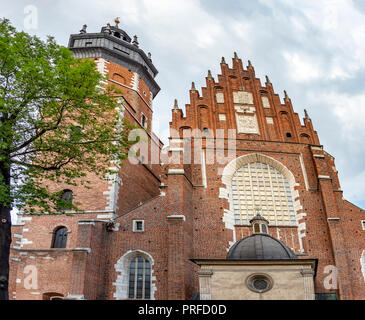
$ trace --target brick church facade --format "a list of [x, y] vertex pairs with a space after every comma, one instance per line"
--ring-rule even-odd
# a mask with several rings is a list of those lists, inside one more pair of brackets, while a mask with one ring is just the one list
[[[148, 143], [144, 155], [133, 163], [127, 160], [111, 181], [102, 180], [91, 173], [92, 189], [55, 185], [51, 186], [53, 190], [68, 190], [82, 212], [64, 212], [54, 215], [19, 215], [20, 223], [13, 226], [13, 239], [10, 264], [9, 297], [15, 300], [63, 298], [69, 299], [216, 299], [215, 290], [223, 284], [215, 276], [218, 265], [240, 270], [258, 270], [265, 264], [265, 273], [273, 281], [268, 291], [237, 295], [242, 298], [290, 299], [284, 290], [292, 290], [294, 282], [303, 293], [297, 299], [365, 299], [365, 212], [344, 199], [333, 157], [325, 151], [307, 113], [302, 123], [287, 94], [282, 101], [268, 78], [262, 84], [250, 62], [246, 67], [235, 53], [231, 66], [222, 58], [221, 72], [216, 79], [208, 72], [205, 86], [199, 91], [192, 85], [189, 104], [182, 110], [176, 102], [172, 109], [168, 154], [163, 154], [163, 144], [152, 131], [153, 99], [160, 89], [155, 80], [157, 72], [150, 55], [140, 49], [137, 37], [131, 38], [116, 23], [116, 27], [108, 25], [98, 33], [88, 33], [85, 26], [78, 34], [71, 35], [69, 45], [76, 57], [94, 59], [100, 72], [108, 76], [109, 82], [123, 90], [123, 113], [131, 123], [144, 128]], [[251, 237], [260, 232], [262, 241], [269, 237], [269, 246], [278, 243], [291, 252], [292, 261], [278, 258], [227, 260], [229, 250], [241, 240]], [[250, 221], [259, 212], [267, 224], [267, 231], [256, 230]], [[238, 285], [243, 288], [247, 284], [246, 275]], [[283, 295], [275, 296], [275, 287], [279, 287]], [[290, 269], [294, 271], [286, 276], [284, 272]]]

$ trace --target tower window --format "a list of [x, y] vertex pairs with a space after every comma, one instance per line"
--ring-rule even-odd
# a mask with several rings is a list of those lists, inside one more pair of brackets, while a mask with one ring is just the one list
[[365, 230], [365, 220], [363, 220], [361, 221], [362, 225], [362, 229]]
[[67, 228], [65, 227], [60, 227], [55, 230], [55, 231], [52, 244], [52, 248], [66, 248], [67, 238]]
[[71, 205], [72, 205], [73, 197], [73, 192], [70, 190], [63, 190], [60, 200], [61, 200], [59, 206], [59, 210], [65, 210], [70, 209]]
[[129, 272], [129, 276], [128, 297], [130, 299], [150, 299], [151, 277], [151, 266], [149, 261], [141, 256], [134, 258], [130, 263]]
[[114, 32], [114, 36], [118, 38], [121, 38], [121, 34], [118, 32]]
[[291, 138], [292, 136], [290, 132], [287, 132], [286, 135], [287, 138]]
[[141, 118], [142, 126], [142, 127], [146, 128], [147, 127], [147, 123], [146, 118], [143, 114], [142, 116], [142, 120]]
[[267, 227], [265, 223], [254, 223], [253, 228], [254, 233], [263, 233], [267, 234], [268, 232]]

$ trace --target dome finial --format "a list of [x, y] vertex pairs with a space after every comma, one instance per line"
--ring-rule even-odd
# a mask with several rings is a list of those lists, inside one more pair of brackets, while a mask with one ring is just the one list
[[196, 83], [192, 82], [191, 90], [196, 90], [195, 85], [195, 84]]
[[116, 23], [115, 27], [118, 28], [119, 28], [120, 19], [119, 21], [120, 18], [118, 17], [116, 18], [115, 18], [114, 22]]
[[221, 64], [226, 64], [225, 58], [223, 57], [222, 56]]
[[178, 101], [176, 98], [174, 101], [174, 109], [178, 109]]

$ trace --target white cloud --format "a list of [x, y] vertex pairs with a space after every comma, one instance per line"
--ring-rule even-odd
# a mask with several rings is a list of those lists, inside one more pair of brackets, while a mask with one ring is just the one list
[[323, 72], [320, 65], [319, 65], [309, 57], [303, 55], [299, 53], [294, 53], [284, 52], [283, 55], [287, 63], [288, 73], [292, 80], [299, 82], [303, 82], [308, 81], [319, 78], [323, 76]]
[[365, 198], [365, 171], [360, 171], [354, 176], [344, 176], [341, 182], [342, 189], [344, 190], [344, 195], [345, 199], [349, 200], [349, 201], [354, 203], [363, 202]]

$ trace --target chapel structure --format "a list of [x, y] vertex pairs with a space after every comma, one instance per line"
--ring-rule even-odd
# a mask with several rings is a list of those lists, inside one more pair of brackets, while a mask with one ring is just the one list
[[221, 72], [216, 78], [208, 71], [205, 87], [198, 90], [193, 82], [189, 95], [191, 102], [181, 109], [176, 100], [172, 110], [168, 151], [164, 153], [162, 143], [152, 130], [153, 112], [160, 112], [151, 104], [160, 89], [155, 79], [158, 72], [150, 55], [140, 48], [137, 36], [131, 37], [120, 27], [117, 19], [114, 27], [109, 24], [96, 33], [88, 32], [86, 24], [79, 33], [70, 35], [69, 47], [76, 57], [95, 60], [99, 71], [108, 77], [108, 84], [113, 84], [122, 90], [121, 104], [123, 115], [145, 132], [144, 152], [133, 162], [126, 160], [123, 167], [116, 165], [114, 179], [104, 180], [91, 173], [92, 189], [88, 190], [81, 186], [51, 185], [52, 190], [64, 190], [64, 198], [77, 203], [81, 212], [61, 211], [54, 215], [20, 215], [18, 224], [13, 226], [13, 237], [10, 266], [9, 297], [14, 300], [40, 299], [108, 299], [182, 299], [300, 299], [365, 299], [365, 211], [344, 199], [333, 157], [324, 150], [307, 111], [302, 122], [298, 116], [287, 93], [281, 99], [267, 76], [265, 83], [257, 78], [251, 62], [246, 66], [235, 52], [231, 63], [221, 60]]

